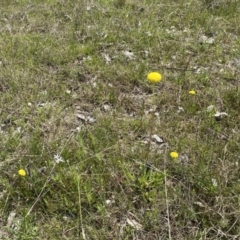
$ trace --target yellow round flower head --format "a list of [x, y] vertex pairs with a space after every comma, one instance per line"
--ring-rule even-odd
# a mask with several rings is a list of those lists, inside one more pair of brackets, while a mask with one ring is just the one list
[[147, 78], [150, 82], [155, 83], [159, 82], [162, 78], [162, 75], [160, 73], [156, 72], [150, 72], [147, 76]]
[[26, 171], [24, 169], [20, 169], [19, 171], [18, 169], [18, 174], [23, 177], [26, 176]]
[[174, 159], [177, 158], [178, 158], [178, 153], [176, 152], [171, 152], [170, 155], [170, 157]]
[[194, 95], [197, 93], [193, 90], [191, 90], [190, 89], [189, 94]]

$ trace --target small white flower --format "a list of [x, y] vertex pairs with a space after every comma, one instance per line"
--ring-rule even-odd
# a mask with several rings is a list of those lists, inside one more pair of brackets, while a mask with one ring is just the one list
[[57, 154], [58, 155], [54, 155], [54, 159], [55, 163], [59, 164], [60, 162], [64, 162], [64, 160], [61, 156]]
[[105, 61], [108, 65], [111, 61], [111, 58], [110, 57], [107, 53], [103, 53], [102, 55], [105, 60]]
[[145, 57], [148, 57], [149, 56], [149, 52], [146, 50], [144, 51], [143, 51], [145, 55]]
[[211, 105], [207, 107], [206, 111], [209, 112], [213, 111], [215, 107], [213, 106], [215, 105]]
[[208, 37], [205, 35], [201, 35], [199, 38], [199, 42], [202, 43], [213, 44], [214, 42], [214, 38], [212, 37]]
[[44, 90], [40, 92], [42, 95], [47, 95], [48, 94], [47, 90]]
[[212, 183], [214, 187], [217, 187], [218, 185], [216, 179], [212, 179]]
[[14, 130], [14, 134], [18, 134], [22, 132], [22, 128], [21, 127], [17, 127], [15, 131]]
[[21, 133], [21, 127], [17, 127], [16, 131], [17, 133]]
[[180, 106], [181, 107], [178, 107], [177, 113], [179, 113], [184, 112], [184, 108]]
[[196, 69], [196, 74], [199, 74], [203, 71], [199, 68]]
[[146, 33], [147, 36], [152, 36], [151, 32], [149, 31], [147, 32]]
[[94, 82], [92, 84], [93, 88], [96, 88], [97, 84], [98, 83]]
[[40, 108], [45, 107], [46, 103], [40, 103], [42, 102], [38, 103], [38, 107]]
[[76, 127], [76, 131], [79, 132], [81, 131], [81, 127]]

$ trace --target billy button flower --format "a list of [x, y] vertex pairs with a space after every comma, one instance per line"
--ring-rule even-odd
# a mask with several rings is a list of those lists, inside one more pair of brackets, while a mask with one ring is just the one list
[[[152, 104], [155, 105], [156, 101], [156, 97], [154, 93], [155, 93], [154, 90], [155, 84], [162, 80], [162, 75], [158, 72], [151, 72], [147, 74], [147, 79], [151, 84], [152, 82], [152, 94]], [[150, 136], [154, 135], [153, 134], [153, 127], [155, 120], [155, 116], [154, 111], [152, 111], [150, 121], [149, 119], [150, 131]], [[150, 146], [151, 148], [151, 141], [149, 141], [148, 144], [148, 150], [146, 152], [147, 155], [146, 156], [147, 162], [149, 158]]]
[[178, 158], [178, 156], [179, 156], [177, 152], [171, 152], [170, 155], [170, 157], [174, 159]]
[[25, 177], [26, 175], [26, 171], [24, 169], [20, 169], [19, 168], [18, 173], [21, 177]]
[[193, 90], [190, 90], [188, 93], [191, 95], [195, 95], [197, 93]]
[[147, 76], [148, 81], [150, 81], [152, 83], [156, 83], [162, 80], [162, 75], [160, 73], [156, 72], [150, 72]]

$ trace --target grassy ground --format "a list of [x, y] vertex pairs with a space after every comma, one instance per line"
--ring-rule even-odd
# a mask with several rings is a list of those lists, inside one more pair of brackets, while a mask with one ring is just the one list
[[[240, 239], [240, 91], [239, 87], [240, 59], [240, 7], [238, 1], [158, 0], [133, 1], [44, 0], [2, 0], [0, 11], [0, 165], [1, 172], [0, 187], [0, 239], [94, 239], [98, 240], [113, 239], [139, 239], [143, 240], [162, 239]], [[163, 76], [163, 80], [154, 85], [147, 81], [147, 73], [158, 70]], [[179, 158], [172, 159], [169, 154], [175, 150]], [[18, 174], [18, 169], [26, 170], [26, 177]], [[213, 117], [218, 112], [223, 114], [219, 117]], [[188, 94], [193, 89], [197, 94]]]

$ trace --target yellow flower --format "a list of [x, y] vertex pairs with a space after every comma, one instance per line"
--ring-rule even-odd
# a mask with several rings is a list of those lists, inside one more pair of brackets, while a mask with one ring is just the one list
[[23, 177], [26, 176], [26, 171], [23, 169], [19, 169], [18, 172], [19, 175]]
[[150, 72], [147, 76], [147, 78], [150, 82], [155, 83], [159, 82], [162, 78], [162, 75], [160, 73], [156, 72]]
[[178, 158], [178, 153], [176, 152], [171, 152], [170, 155], [170, 157], [174, 159], [177, 158]]
[[195, 95], [197, 93], [193, 90], [190, 90], [189, 93], [191, 95]]

